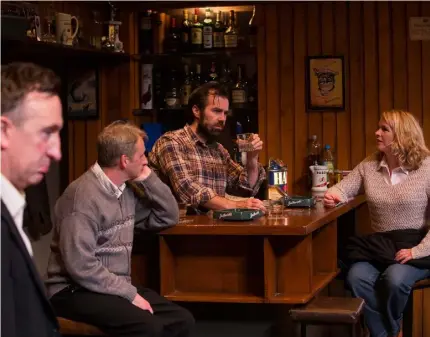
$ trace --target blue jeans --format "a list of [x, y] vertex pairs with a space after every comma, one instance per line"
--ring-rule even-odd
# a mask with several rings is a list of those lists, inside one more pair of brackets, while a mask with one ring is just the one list
[[430, 276], [430, 270], [426, 269], [419, 269], [409, 265], [395, 264], [391, 265], [385, 269], [378, 268], [368, 262], [357, 262], [352, 265], [347, 276], [347, 280], [355, 297], [361, 298], [365, 300], [364, 316], [366, 324], [372, 337], [379, 337], [396, 336], [400, 329], [400, 322], [412, 288], [415, 282]]

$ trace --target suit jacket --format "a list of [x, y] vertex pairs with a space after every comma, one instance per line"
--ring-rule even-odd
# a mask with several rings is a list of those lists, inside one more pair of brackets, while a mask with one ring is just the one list
[[39, 240], [41, 235], [44, 235], [48, 233], [53, 229], [50, 213], [50, 206], [47, 187], [46, 178], [44, 178], [39, 184], [30, 186], [25, 190], [26, 198], [26, 206], [24, 213], [24, 220], [23, 226], [27, 228], [29, 235], [35, 240]]
[[2, 200], [1, 205], [1, 336], [10, 337], [59, 337], [59, 327], [54, 312], [46, 295], [45, 289], [29, 253], [17, 229], [13, 219]]

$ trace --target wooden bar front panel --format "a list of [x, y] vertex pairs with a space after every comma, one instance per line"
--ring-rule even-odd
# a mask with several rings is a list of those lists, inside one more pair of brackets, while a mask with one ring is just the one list
[[218, 236], [163, 236], [160, 240], [161, 266], [161, 293], [168, 298], [173, 300], [223, 302], [262, 302], [264, 294], [263, 263], [263, 241], [261, 237], [255, 236]]

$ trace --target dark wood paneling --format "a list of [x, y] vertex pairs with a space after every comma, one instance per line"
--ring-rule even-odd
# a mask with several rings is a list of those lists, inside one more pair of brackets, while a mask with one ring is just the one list
[[[294, 3], [293, 10], [293, 18], [294, 26], [293, 39], [294, 43], [293, 56], [294, 67], [293, 65], [294, 86], [293, 90], [294, 94], [294, 120], [290, 121], [286, 121], [286, 123], [294, 123], [295, 134], [294, 145], [294, 153], [289, 155], [293, 157], [294, 167], [294, 180], [289, 184], [294, 191], [305, 191], [307, 181], [305, 177], [309, 169], [305, 165], [305, 157], [307, 150], [308, 126], [305, 108], [305, 60], [307, 53], [307, 45], [306, 41], [307, 29], [306, 25], [307, 9], [306, 3]], [[291, 76], [291, 74], [282, 74], [281, 72], [280, 76]], [[267, 145], [272, 148], [272, 143]], [[303, 154], [296, 156], [294, 154]]]
[[377, 42], [377, 38], [376, 34], [377, 30], [376, 23], [376, 2], [365, 2], [363, 10], [363, 19], [366, 24], [364, 26], [364, 85], [365, 89], [364, 94], [365, 142], [366, 155], [369, 155], [375, 151], [375, 130], [376, 130], [379, 118], [378, 89], [378, 77], [375, 75], [378, 73]]
[[[346, 89], [345, 98], [345, 112], [336, 114], [337, 126], [336, 137], [336, 145], [335, 150], [337, 157], [337, 167], [340, 169], [345, 169], [350, 167], [351, 157], [351, 111], [349, 101], [350, 103], [350, 91]], [[349, 14], [346, 2], [336, 2], [334, 10], [336, 14], [335, 19], [335, 25], [336, 29], [335, 36], [335, 53], [338, 55], [344, 55], [345, 81], [345, 87], [348, 88], [350, 83], [350, 70], [349, 47], [348, 43], [349, 35]]]
[[280, 69], [283, 74], [290, 74], [290, 76], [280, 76], [280, 119], [281, 131], [280, 135], [281, 141], [281, 157], [288, 166], [288, 174], [287, 181], [291, 184], [294, 180], [294, 160], [291, 154], [294, 153], [294, 137], [295, 133], [294, 126], [294, 87], [295, 85], [293, 76], [294, 72], [293, 47], [294, 49], [293, 38], [293, 20], [292, 5], [288, 3], [282, 5], [278, 13], [279, 17], [278, 22], [283, 22], [280, 26], [279, 43], [280, 53]]
[[394, 108], [399, 109], [406, 109], [408, 105], [407, 88], [408, 81], [407, 80], [407, 30], [405, 14], [406, 14], [406, 4], [403, 2], [393, 2], [389, 5], [392, 7], [391, 37], [393, 42], [393, 76]]
[[[422, 47], [422, 55], [421, 59], [422, 63], [422, 72], [421, 76], [422, 80], [422, 85], [423, 119], [423, 126], [426, 143], [430, 144], [430, 87], [430, 44], [428, 41], [425, 43], [421, 43]], [[430, 17], [430, 2], [426, 2], [422, 4], [422, 16]], [[430, 334], [430, 328], [429, 331]]]
[[268, 153], [268, 157], [272, 157], [279, 158], [281, 154], [281, 139], [280, 135], [281, 131], [280, 119], [279, 90], [280, 77], [278, 72], [279, 70], [279, 53], [278, 26], [277, 5], [268, 5], [265, 10], [266, 44], [266, 56], [267, 64], [272, 66], [266, 67], [266, 79], [267, 83], [271, 83], [271, 89], [267, 91], [267, 109], [268, 113], [267, 124], [267, 142], [272, 145], [267, 148]]
[[[337, 165], [340, 169], [352, 169], [369, 154], [375, 151], [374, 135], [381, 112], [390, 109], [406, 109], [415, 115], [423, 127], [426, 142], [430, 143], [430, 68], [430, 44], [426, 41], [410, 41], [408, 29], [410, 16], [430, 16], [430, 4], [425, 2], [289, 2], [270, 6], [270, 13], [278, 12], [276, 21], [266, 12], [266, 20], [270, 20], [270, 38], [273, 38], [275, 22], [277, 21], [279, 46], [270, 51], [271, 59], [262, 57], [267, 51], [269, 43], [260, 40], [259, 67], [270, 73], [276, 74], [280, 79], [280, 91], [277, 87], [279, 82], [271, 80], [274, 76], [259, 84], [260, 90], [259, 100], [267, 100], [269, 106], [276, 106], [275, 92], [280, 96], [280, 112], [269, 109], [263, 113], [267, 120], [260, 121], [260, 134], [269, 135], [262, 157], [279, 153], [289, 167], [288, 179], [290, 192], [297, 194], [305, 192], [305, 176], [307, 169], [304, 164], [307, 150], [307, 141], [311, 135], [316, 134], [322, 144], [328, 143], [334, 148]], [[345, 59], [346, 109], [341, 112], [306, 112], [305, 105], [306, 92], [305, 83], [305, 56], [336, 54], [343, 55]], [[414, 310], [417, 327], [413, 337], [425, 336], [430, 329], [423, 319], [427, 312], [429, 295], [422, 291], [417, 296], [421, 296], [420, 310]], [[367, 233], [370, 229], [366, 210], [358, 211], [364, 221], [359, 224], [359, 231]], [[279, 127], [284, 133], [278, 138], [271, 136], [279, 133]], [[276, 50], [279, 54], [279, 63], [273, 54]]]

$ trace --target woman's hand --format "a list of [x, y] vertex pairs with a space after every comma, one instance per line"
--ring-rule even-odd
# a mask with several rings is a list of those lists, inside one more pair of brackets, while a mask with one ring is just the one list
[[396, 253], [395, 260], [401, 264], [404, 264], [413, 259], [412, 252], [412, 250], [410, 249], [401, 249]]
[[331, 208], [335, 207], [338, 203], [342, 201], [341, 196], [338, 194], [334, 192], [331, 192], [327, 191], [324, 196], [324, 200], [323, 200], [325, 208], [326, 207]]

